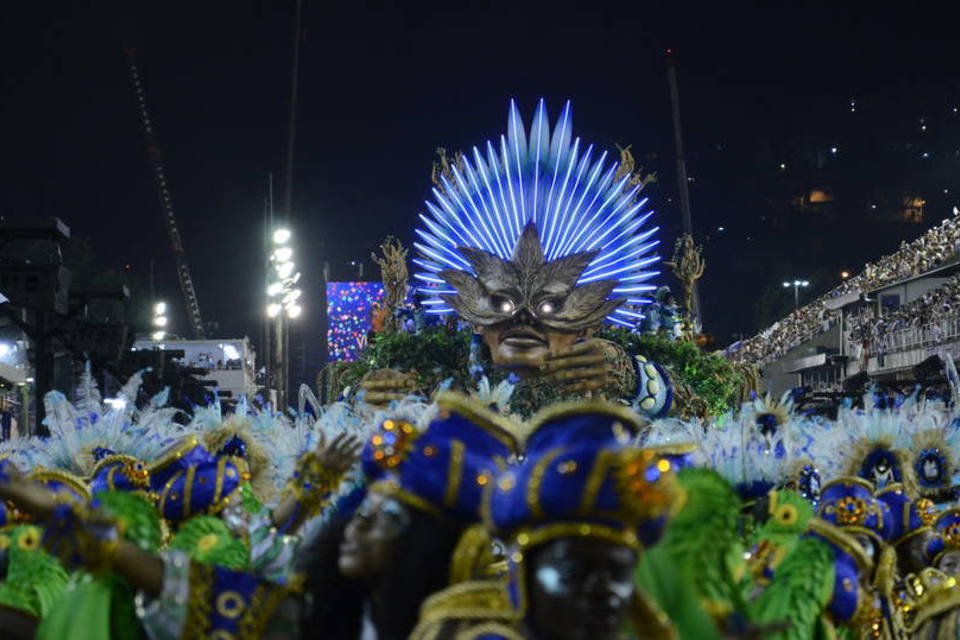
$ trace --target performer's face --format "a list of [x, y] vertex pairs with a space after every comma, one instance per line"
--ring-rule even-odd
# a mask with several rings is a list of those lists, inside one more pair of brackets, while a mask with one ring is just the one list
[[946, 551], [939, 561], [937, 568], [946, 574], [952, 576], [960, 576], [960, 551]]
[[547, 355], [561, 351], [571, 346], [581, 334], [576, 332], [564, 332], [548, 329], [525, 313], [520, 311], [514, 318], [481, 328], [481, 335], [490, 352], [493, 363], [496, 367], [513, 370], [539, 370]]
[[928, 566], [928, 556], [926, 550], [931, 540], [934, 536], [933, 531], [924, 531], [913, 536], [897, 548], [898, 563], [903, 575], [911, 573], [917, 574]]
[[530, 558], [528, 578], [530, 621], [534, 635], [544, 640], [612, 640], [618, 638], [623, 628], [634, 591], [634, 570], [638, 559], [636, 553], [627, 547], [587, 538], [561, 538], [548, 543], [534, 551]]
[[392, 556], [396, 540], [400, 538], [409, 525], [411, 517], [405, 506], [396, 500], [371, 491], [357, 510], [345, 528], [338, 562], [341, 574], [348, 578], [364, 581], [371, 581], [380, 576]]

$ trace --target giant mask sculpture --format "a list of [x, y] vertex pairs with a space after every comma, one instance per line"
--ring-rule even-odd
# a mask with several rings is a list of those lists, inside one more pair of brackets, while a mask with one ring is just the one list
[[[434, 177], [436, 185], [416, 232], [417, 290], [429, 314], [454, 314], [471, 325], [489, 350], [491, 366], [516, 372], [563, 398], [595, 394], [636, 404], [651, 415], [662, 415], [672, 404], [669, 381], [658, 366], [592, 334], [605, 321], [633, 328], [643, 316], [641, 310], [654, 290], [657, 227], [646, 227], [651, 214], [639, 193], [645, 182], [626, 151], [616, 163], [573, 136], [569, 101], [552, 129], [542, 99], [527, 132], [515, 104], [511, 103], [506, 134], [448, 162], [445, 157]], [[368, 402], [387, 402], [402, 398], [412, 387], [407, 373], [385, 369], [370, 374], [362, 383]], [[477, 366], [487, 365], [481, 350]]]
[[438, 274], [457, 290], [455, 294], [442, 294], [442, 298], [464, 319], [477, 327], [490, 351], [494, 365], [511, 369], [539, 368], [548, 354], [556, 354], [567, 347], [623, 304], [624, 299], [607, 299], [617, 284], [616, 280], [595, 281], [578, 286], [577, 281], [598, 251], [577, 253], [547, 262], [535, 224], [526, 225], [509, 261], [487, 251], [461, 246], [458, 251], [469, 261], [475, 275], [465, 271], [446, 270]]
[[[571, 107], [569, 101], [551, 130], [545, 105], [541, 99], [527, 132], [515, 103], [511, 103], [506, 134], [444, 166], [416, 233], [421, 241], [416, 242], [419, 289], [432, 313], [455, 313], [473, 326], [489, 349], [493, 366], [529, 373], [567, 371], [558, 382], [571, 383], [569, 391], [581, 392], [621, 386], [615, 372], [631, 368], [625, 355], [609, 344], [588, 337], [605, 320], [632, 328], [642, 316], [638, 309], [651, 301], [645, 296], [657, 288], [648, 282], [659, 273], [654, 270], [657, 227], [645, 227], [652, 213], [639, 193], [644, 183], [627, 153], [617, 163], [573, 137]], [[551, 371], [550, 360], [563, 360]]]

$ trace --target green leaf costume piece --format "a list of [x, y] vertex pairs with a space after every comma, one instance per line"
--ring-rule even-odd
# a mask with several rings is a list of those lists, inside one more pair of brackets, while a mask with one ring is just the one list
[[716, 472], [706, 469], [687, 469], [680, 472], [679, 479], [687, 494], [687, 501], [670, 525], [660, 543], [644, 554], [636, 573], [638, 587], [649, 595], [674, 622], [682, 639], [700, 639], [721, 638], [714, 616], [722, 617], [741, 608], [737, 584], [742, 558], [742, 549], [737, 536], [740, 501], [732, 486]]
[[[67, 638], [74, 640], [139, 640], [145, 637], [136, 614], [133, 601], [134, 592], [124, 580], [111, 574], [99, 575], [79, 574], [41, 623], [37, 632], [37, 640], [56, 640]], [[160, 545], [162, 529], [154, 506], [140, 495], [117, 491], [97, 493], [94, 498], [104, 512], [116, 520], [118, 531], [121, 537], [147, 551], [155, 551]]]
[[196, 516], [181, 526], [177, 533], [171, 541], [170, 548], [187, 552], [193, 560], [206, 564], [216, 564], [234, 570], [244, 570], [248, 568], [249, 560], [249, 549], [245, 542], [235, 537], [223, 520], [213, 516]]
[[37, 526], [24, 525], [7, 529], [0, 533], [0, 546], [5, 547], [8, 555], [8, 565], [6, 578], [0, 585], [0, 605], [19, 610], [40, 618], [44, 617], [66, 588], [69, 578], [67, 573], [54, 558], [45, 552], [40, 545], [41, 531]]
[[790, 621], [789, 629], [767, 635], [772, 640], [808, 640], [824, 636], [822, 616], [832, 594], [835, 575], [833, 552], [827, 543], [817, 538], [800, 538], [793, 550], [776, 569], [776, 577], [750, 606], [752, 622], [759, 624], [772, 624]]

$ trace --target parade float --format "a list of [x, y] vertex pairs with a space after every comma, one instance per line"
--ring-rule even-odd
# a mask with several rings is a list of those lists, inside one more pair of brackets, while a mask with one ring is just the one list
[[791, 399], [758, 395], [749, 357], [736, 363], [700, 349], [691, 292], [706, 265], [691, 237], [679, 239], [670, 264], [684, 291], [683, 308], [657, 278], [657, 231], [641, 189], [648, 183], [625, 150], [616, 163], [573, 136], [569, 103], [551, 129], [541, 101], [528, 131], [512, 103], [505, 136], [438, 164], [433, 195], [420, 219], [410, 282], [407, 250], [393, 239], [381, 246], [382, 297], [372, 309], [374, 333], [353, 362], [338, 364], [325, 375], [326, 404], [302, 387], [297, 407], [284, 410], [241, 400], [228, 415], [216, 401], [185, 412], [169, 407], [167, 393], [146, 397], [136, 375], [112, 398], [103, 399], [88, 369], [71, 400], [56, 391], [46, 396], [47, 438], [24, 438], [0, 445], [0, 567], [0, 626], [11, 638], [134, 638], [610, 638], [867, 638], [944, 637], [960, 620], [960, 518], [955, 505], [960, 439], [955, 405], [960, 385], [945, 402], [913, 395], [879, 407], [872, 395], [838, 406], [833, 419], [799, 412]]

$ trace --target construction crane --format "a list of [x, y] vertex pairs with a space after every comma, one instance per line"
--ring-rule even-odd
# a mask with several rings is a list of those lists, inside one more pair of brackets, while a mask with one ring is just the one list
[[150, 160], [163, 214], [171, 242], [179, 283], [195, 339], [206, 339], [205, 331], [194, 286], [176, 219], [162, 159], [162, 152], [157, 144], [152, 121], [149, 114], [142, 80], [136, 62], [136, 53], [134, 49], [125, 50], [131, 80], [136, 98], [148, 156]]

